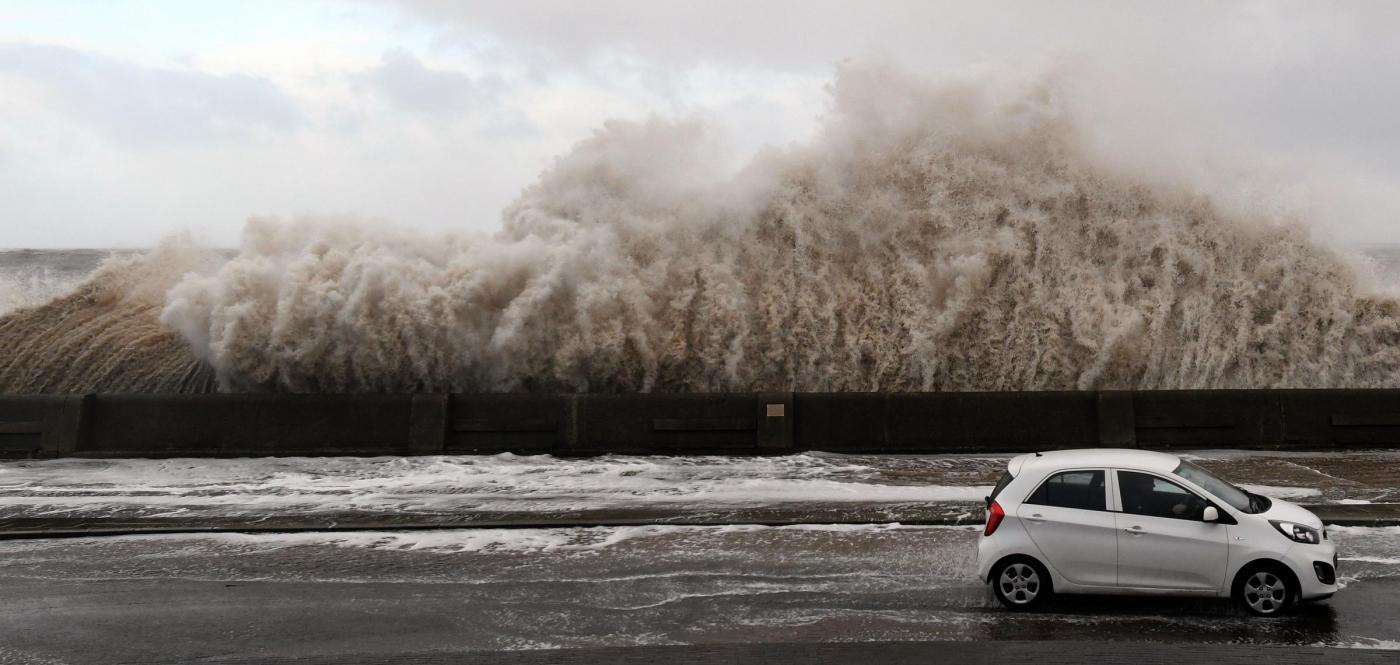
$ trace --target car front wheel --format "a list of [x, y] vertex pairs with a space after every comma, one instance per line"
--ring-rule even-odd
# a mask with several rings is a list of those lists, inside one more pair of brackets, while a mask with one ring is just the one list
[[999, 565], [991, 575], [993, 589], [998, 600], [1009, 609], [1021, 611], [1034, 609], [1042, 605], [1051, 594], [1051, 587], [1048, 575], [1041, 565], [1028, 559], [1013, 559]]
[[1289, 578], [1276, 569], [1266, 567], [1252, 570], [1243, 575], [1237, 583], [1234, 596], [1239, 605], [1246, 611], [1256, 616], [1269, 617], [1282, 615], [1293, 603], [1298, 594]]

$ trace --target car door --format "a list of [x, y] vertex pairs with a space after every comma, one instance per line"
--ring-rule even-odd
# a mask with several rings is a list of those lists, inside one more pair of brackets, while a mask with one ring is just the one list
[[1203, 522], [1202, 514], [1210, 502], [1179, 484], [1156, 474], [1118, 469], [1116, 476], [1120, 512], [1116, 513], [1118, 548], [1118, 585], [1126, 587], [1211, 591], [1222, 589], [1228, 558], [1227, 526], [1218, 522]]
[[1112, 587], [1116, 582], [1117, 551], [1115, 515], [1107, 510], [1106, 469], [1078, 469], [1057, 472], [1048, 476], [1019, 506], [1017, 514], [1035, 544], [1046, 558], [1046, 563], [1070, 582], [1084, 586]]

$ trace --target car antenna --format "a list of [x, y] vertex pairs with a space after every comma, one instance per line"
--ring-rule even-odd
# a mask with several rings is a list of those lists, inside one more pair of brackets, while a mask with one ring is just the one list
[[1034, 455], [1036, 457], [1041, 457], [1043, 453], [1039, 452], [1035, 452]]

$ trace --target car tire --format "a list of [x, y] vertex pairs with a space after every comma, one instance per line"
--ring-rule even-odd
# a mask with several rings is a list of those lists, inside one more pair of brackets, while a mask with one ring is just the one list
[[1000, 562], [991, 572], [990, 579], [995, 596], [1004, 606], [1014, 611], [1030, 611], [1042, 607], [1053, 593], [1051, 580], [1045, 568], [1038, 562], [1027, 557], [1017, 557]]
[[1238, 606], [1249, 614], [1260, 617], [1276, 617], [1287, 613], [1294, 605], [1299, 595], [1299, 591], [1293, 577], [1280, 567], [1275, 565], [1263, 565], [1248, 568], [1236, 577], [1232, 596]]

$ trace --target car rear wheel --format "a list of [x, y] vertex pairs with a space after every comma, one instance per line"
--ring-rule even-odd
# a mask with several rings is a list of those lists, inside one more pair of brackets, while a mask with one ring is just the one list
[[1298, 594], [1289, 576], [1272, 567], [1262, 567], [1248, 571], [1242, 575], [1237, 583], [1234, 595], [1237, 602], [1244, 610], [1256, 616], [1267, 617], [1279, 616], [1292, 606]]
[[991, 579], [994, 592], [999, 601], [1009, 609], [1021, 611], [1034, 609], [1042, 605], [1051, 594], [1051, 587], [1048, 574], [1038, 563], [1028, 559], [1013, 559], [999, 565], [992, 573]]

